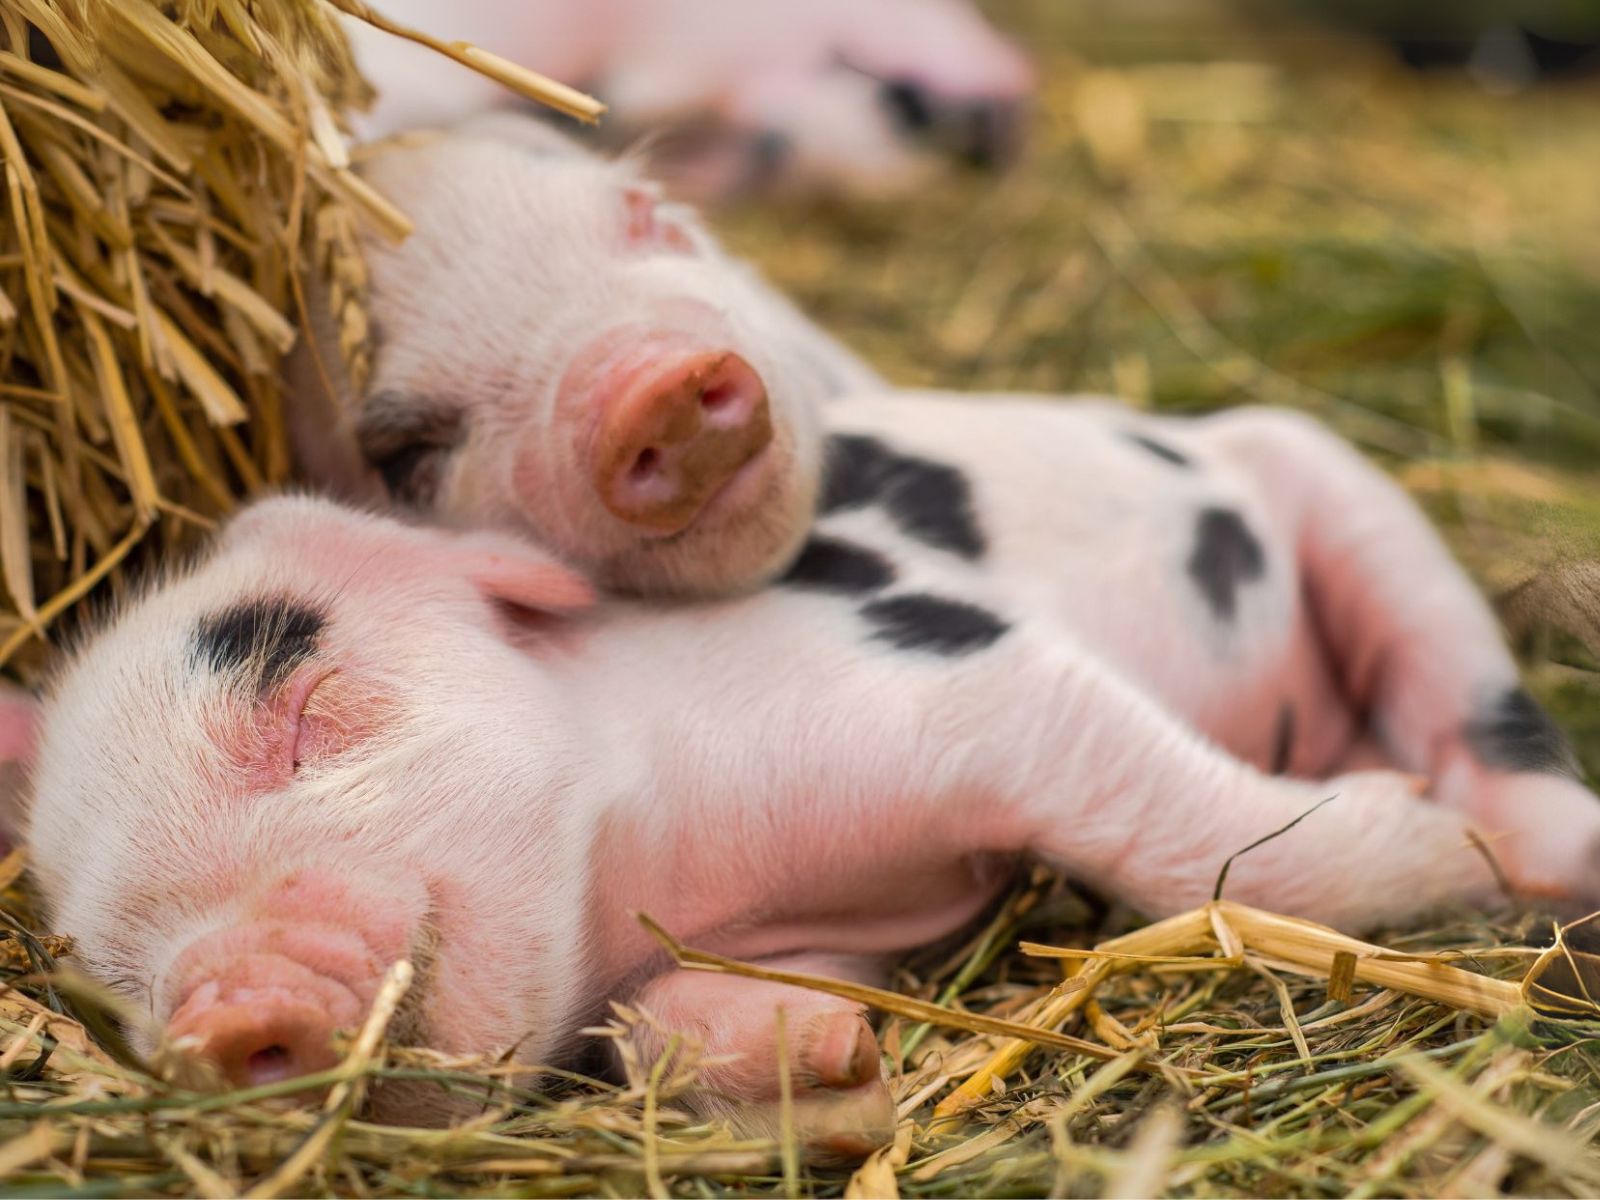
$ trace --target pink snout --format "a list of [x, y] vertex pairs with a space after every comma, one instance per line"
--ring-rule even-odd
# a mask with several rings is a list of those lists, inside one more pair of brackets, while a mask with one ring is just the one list
[[619, 519], [654, 535], [674, 535], [692, 524], [709, 502], [772, 443], [773, 431], [766, 389], [755, 369], [739, 355], [726, 349], [686, 349], [674, 347], [652, 355], [635, 369], [606, 371], [597, 381], [598, 418], [588, 460], [593, 488], [606, 509]]
[[186, 1039], [195, 1051], [214, 1062], [229, 1082], [238, 1087], [253, 1087], [326, 1070], [339, 1061], [332, 1040], [336, 1029], [354, 1030], [364, 1017], [363, 1006], [350, 988], [280, 954], [249, 954], [221, 965], [187, 995], [167, 1024], [169, 1040]]

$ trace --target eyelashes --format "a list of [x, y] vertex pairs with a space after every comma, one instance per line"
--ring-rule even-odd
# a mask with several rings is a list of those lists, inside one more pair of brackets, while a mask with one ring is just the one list
[[434, 445], [423, 442], [402, 445], [375, 459], [369, 456], [368, 461], [379, 473], [391, 497], [397, 501], [418, 506], [429, 505], [437, 493], [447, 457], [453, 447]]
[[466, 425], [464, 413], [428, 398], [401, 392], [381, 391], [368, 398], [357, 423], [356, 436], [364, 460], [379, 473], [392, 498], [403, 503], [424, 506], [432, 501], [441, 483], [449, 455], [465, 439]]

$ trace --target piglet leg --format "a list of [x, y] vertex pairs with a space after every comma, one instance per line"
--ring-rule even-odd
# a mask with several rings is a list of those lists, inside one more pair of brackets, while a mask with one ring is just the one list
[[1351, 702], [1368, 717], [1372, 732], [1401, 768], [1430, 775], [1438, 798], [1464, 811], [1494, 839], [1496, 855], [1519, 888], [1571, 897], [1592, 891], [1600, 860], [1600, 802], [1577, 781], [1574, 759], [1559, 730], [1520, 686], [1516, 667], [1489, 608], [1424, 517], [1399, 487], [1342, 441], [1308, 418], [1275, 410], [1245, 409], [1211, 418], [1201, 427], [1219, 451], [1252, 473], [1296, 536], [1310, 605]]
[[1034, 822], [1029, 842], [1040, 854], [1156, 916], [1181, 911], [1209, 900], [1222, 866], [1235, 852], [1295, 821], [1325, 799], [1331, 801], [1269, 844], [1239, 858], [1229, 871], [1225, 894], [1233, 899], [1351, 929], [1406, 918], [1446, 902], [1487, 900], [1492, 894], [1491, 872], [1470, 844], [1462, 813], [1418, 801], [1419, 779], [1391, 771], [1367, 771], [1317, 783], [1266, 775], [1222, 752], [1187, 729], [1128, 684], [1085, 655], [1064, 659], [1050, 708], [1033, 735], [1020, 738], [1003, 758], [1029, 775], [1013, 783]]
[[[654, 1019], [637, 1027], [634, 1044], [647, 1063], [668, 1052], [670, 1034], [680, 1034], [699, 1043], [703, 1055], [716, 1061], [701, 1069], [691, 1101], [704, 1112], [725, 1117], [750, 1136], [779, 1135], [781, 1094], [779, 1014], [783, 1015], [783, 1046], [791, 1082], [795, 1130], [810, 1151], [843, 1157], [861, 1157], [888, 1139], [896, 1116], [883, 1072], [875, 1036], [860, 1005], [823, 993], [751, 979], [678, 969], [651, 980], [630, 1002]], [[766, 963], [783, 969], [837, 977], [863, 978], [877, 973], [864, 961], [809, 954]]]

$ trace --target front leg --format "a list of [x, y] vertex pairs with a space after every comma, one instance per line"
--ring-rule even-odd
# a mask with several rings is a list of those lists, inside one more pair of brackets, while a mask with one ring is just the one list
[[1431, 777], [1438, 798], [1468, 814], [1494, 841], [1496, 855], [1519, 888], [1581, 898], [1593, 894], [1600, 867], [1600, 802], [1577, 780], [1576, 763], [1560, 731], [1519, 684], [1517, 669], [1491, 611], [1418, 508], [1400, 488], [1341, 440], [1308, 418], [1279, 410], [1243, 409], [1209, 418], [1198, 426], [1202, 438], [1255, 477], [1297, 544], [1308, 601], [1349, 698], [1397, 764]]
[[[667, 1052], [669, 1035], [678, 1033], [697, 1041], [703, 1054], [714, 1061], [702, 1069], [690, 1100], [699, 1111], [724, 1118], [747, 1136], [774, 1137], [780, 1133], [781, 1083], [778, 1026], [780, 1012], [797, 1136], [807, 1148], [826, 1154], [854, 1158], [869, 1153], [891, 1137], [896, 1118], [875, 1036], [861, 1005], [834, 996], [775, 983], [677, 968], [651, 980], [629, 1002], [655, 1020], [636, 1026], [635, 1045], [647, 1063]], [[877, 983], [882, 973], [874, 962], [825, 955], [798, 955], [763, 963], [781, 969]]]

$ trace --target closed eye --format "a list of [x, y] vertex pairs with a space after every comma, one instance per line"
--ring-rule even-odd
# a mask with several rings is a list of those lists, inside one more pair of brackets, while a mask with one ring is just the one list
[[376, 458], [368, 457], [369, 463], [379, 472], [390, 495], [396, 501], [422, 506], [427, 505], [437, 493], [443, 458], [450, 448], [420, 443], [408, 443]]
[[392, 711], [385, 698], [340, 670], [325, 665], [302, 672], [284, 690], [278, 705], [278, 719], [283, 735], [287, 771], [290, 775], [331, 762], [368, 740], [391, 719]]
[[431, 503], [441, 482], [447, 458], [466, 436], [463, 412], [434, 401], [403, 393], [388, 391], [373, 394], [365, 404], [355, 432], [364, 460], [378, 472], [393, 500], [425, 507]]
[[289, 759], [291, 772], [297, 772], [306, 761], [314, 759], [322, 748], [319, 744], [321, 730], [313, 709], [319, 689], [333, 674], [324, 669], [318, 672], [303, 672], [290, 682], [282, 701], [283, 716], [287, 719], [285, 741], [290, 749]]

